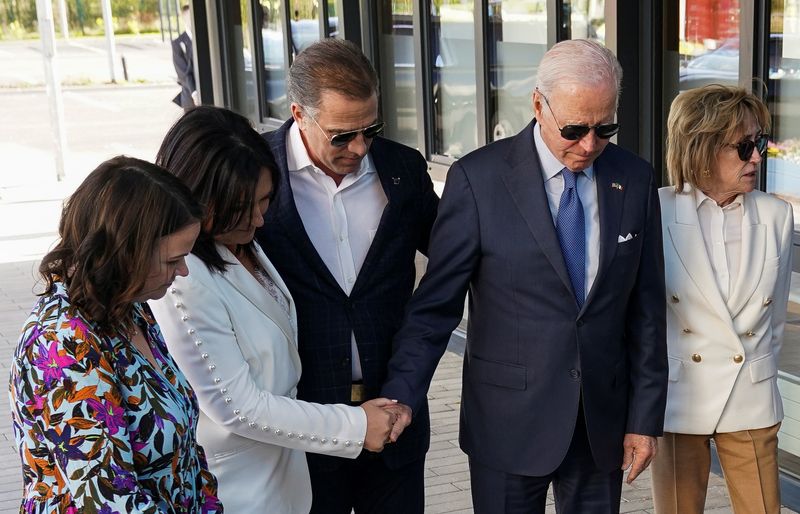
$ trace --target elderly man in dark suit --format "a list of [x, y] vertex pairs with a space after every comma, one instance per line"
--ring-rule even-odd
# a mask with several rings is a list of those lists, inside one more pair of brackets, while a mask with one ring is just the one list
[[[376, 397], [386, 376], [392, 342], [415, 283], [415, 251], [425, 252], [438, 201], [424, 159], [417, 151], [378, 136], [384, 126], [378, 117], [378, 82], [374, 69], [358, 47], [343, 40], [327, 39], [313, 44], [297, 56], [289, 71], [287, 88], [293, 117], [279, 129], [266, 135], [280, 169], [280, 180], [274, 200], [256, 237], [288, 286], [296, 302], [302, 375], [298, 388], [298, 398], [319, 403], [358, 403]], [[355, 461], [309, 454], [308, 458], [313, 494], [312, 512], [329, 514], [370, 513], [421, 513], [424, 507], [423, 468], [430, 437], [427, 406], [423, 400], [417, 406], [418, 416], [396, 445], [390, 445], [379, 455], [365, 452]]]
[[667, 382], [665, 335], [665, 291], [660, 218], [655, 173], [648, 163], [608, 141], [618, 130], [615, 117], [622, 70], [611, 51], [586, 39], [558, 43], [542, 58], [533, 95], [534, 121], [514, 137], [496, 142], [464, 157], [450, 168], [430, 241], [428, 271], [410, 303], [406, 319], [395, 340], [396, 350], [382, 394], [419, 409], [432, 375], [451, 332], [461, 319], [465, 295], [469, 291], [468, 332], [464, 363], [460, 442], [469, 459], [475, 513], [544, 513], [547, 488], [552, 482], [559, 513], [618, 513], [623, 469], [630, 467], [628, 481], [634, 480], [656, 453], [656, 437], [662, 433]]

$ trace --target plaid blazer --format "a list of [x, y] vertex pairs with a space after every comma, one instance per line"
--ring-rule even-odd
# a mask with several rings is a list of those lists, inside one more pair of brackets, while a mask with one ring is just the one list
[[[373, 139], [370, 153], [388, 201], [372, 243], [349, 297], [341, 288], [317, 252], [305, 230], [294, 200], [289, 181], [286, 151], [286, 138], [292, 119], [275, 131], [264, 134], [279, 167], [280, 176], [275, 198], [265, 216], [265, 224], [257, 231], [256, 238], [288, 286], [296, 303], [298, 320], [298, 345], [303, 369], [298, 388], [298, 398], [316, 403], [349, 403], [351, 387], [351, 333], [356, 335], [367, 398], [376, 398], [387, 375], [387, 363], [392, 354], [392, 340], [402, 321], [405, 306], [413, 290], [416, 274], [414, 261], [417, 249], [426, 254], [430, 231], [436, 215], [438, 199], [427, 171], [427, 163], [416, 150], [380, 137]], [[395, 468], [424, 457], [429, 445], [429, 421], [427, 403], [416, 410], [414, 420], [396, 444], [390, 445], [380, 454], [390, 468]], [[309, 454], [309, 464], [312, 469], [333, 470], [341, 464], [340, 458]]]

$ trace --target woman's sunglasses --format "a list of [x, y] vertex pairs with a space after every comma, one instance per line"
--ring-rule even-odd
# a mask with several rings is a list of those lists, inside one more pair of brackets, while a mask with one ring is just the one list
[[755, 149], [758, 149], [759, 154], [763, 155], [767, 148], [769, 138], [769, 134], [760, 134], [753, 140], [748, 139], [737, 143], [730, 143], [725, 145], [736, 148], [740, 160], [746, 162], [750, 160]]
[[537, 90], [544, 100], [553, 117], [556, 124], [559, 129], [562, 138], [572, 141], [580, 140], [584, 137], [593, 129], [597, 137], [601, 139], [608, 139], [615, 135], [619, 132], [620, 125], [616, 123], [606, 124], [601, 124], [593, 126], [583, 125], [568, 125], [561, 127], [554, 114], [547, 98], [542, 92]]
[[333, 147], [341, 147], [345, 146], [355, 139], [359, 134], [363, 134], [364, 138], [370, 139], [374, 138], [382, 132], [385, 126], [385, 122], [379, 122], [364, 128], [335, 134], [329, 137], [327, 133], [310, 114], [306, 113], [314, 122]]

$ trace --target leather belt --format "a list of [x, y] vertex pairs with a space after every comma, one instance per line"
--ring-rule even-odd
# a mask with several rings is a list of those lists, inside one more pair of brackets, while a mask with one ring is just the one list
[[366, 399], [366, 394], [365, 387], [363, 383], [351, 383], [351, 396], [350, 401], [354, 403], [363, 403]]

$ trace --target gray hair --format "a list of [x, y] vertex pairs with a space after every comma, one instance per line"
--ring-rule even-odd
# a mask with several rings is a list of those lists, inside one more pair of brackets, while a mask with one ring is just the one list
[[545, 94], [549, 94], [560, 85], [577, 83], [589, 86], [614, 86], [617, 93], [617, 103], [621, 92], [622, 68], [614, 54], [606, 47], [594, 41], [585, 39], [564, 40], [555, 45], [546, 52], [539, 65], [536, 87]]
[[331, 91], [354, 99], [365, 100], [378, 94], [378, 77], [371, 63], [356, 45], [349, 41], [331, 38], [327, 38], [310, 45], [297, 56], [290, 67], [287, 79], [287, 96], [290, 103], [296, 103], [305, 108], [312, 116], [316, 116], [323, 91]]

